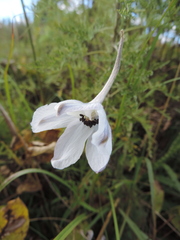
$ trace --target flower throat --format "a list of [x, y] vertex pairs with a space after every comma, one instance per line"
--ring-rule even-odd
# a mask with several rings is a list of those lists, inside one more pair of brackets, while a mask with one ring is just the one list
[[80, 122], [81, 120], [84, 124], [85, 125], [91, 128], [93, 126], [94, 126], [99, 123], [99, 119], [95, 119], [91, 120], [89, 118], [82, 114], [79, 114], [81, 118], [80, 117]]

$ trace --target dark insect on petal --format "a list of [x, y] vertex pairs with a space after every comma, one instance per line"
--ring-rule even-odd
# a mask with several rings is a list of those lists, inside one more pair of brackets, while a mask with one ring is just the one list
[[80, 117], [80, 122], [81, 120], [84, 124], [85, 125], [91, 128], [93, 126], [97, 125], [99, 123], [99, 119], [96, 119], [90, 120], [82, 114], [79, 114], [81, 118]]

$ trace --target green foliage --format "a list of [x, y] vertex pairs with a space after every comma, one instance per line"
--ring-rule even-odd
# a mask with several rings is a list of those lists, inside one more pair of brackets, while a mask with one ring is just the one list
[[172, 142], [167, 151], [168, 152], [165, 152], [163, 156], [158, 160], [156, 164], [157, 166], [161, 166], [163, 162], [164, 163], [170, 161], [174, 158], [176, 159], [179, 155], [180, 151], [180, 134], [178, 134]]
[[[10, 24], [2, 23], [0, 30], [0, 42], [2, 47], [0, 51], [0, 102], [9, 115], [16, 128], [16, 133], [12, 132], [11, 122], [7, 124], [0, 115], [0, 130], [1, 134], [0, 151], [1, 156], [0, 163], [1, 196], [0, 201], [4, 204], [18, 194], [28, 208], [31, 221], [27, 239], [79, 239], [91, 229], [98, 240], [104, 235], [107, 240], [118, 239], [130, 240], [135, 239], [154, 239], [174, 240], [179, 239], [180, 234], [177, 225], [180, 214], [179, 207], [180, 176], [179, 167], [180, 138], [179, 131], [180, 118], [179, 105], [180, 101], [179, 72], [179, 59], [180, 51], [179, 44], [180, 22], [179, 18], [180, 8], [178, 1], [174, 0], [168, 1], [157, 0], [149, 1], [139, 0], [135, 2], [131, 0], [125, 1], [107, 0], [93, 1], [92, 6], [88, 7], [83, 0], [78, 7], [72, 8], [71, 1], [51, 1], [39, 0], [37, 5], [33, 7], [34, 21], [30, 23], [30, 29], [32, 36], [31, 45], [28, 35], [27, 26], [23, 23], [13, 22], [13, 32]], [[108, 116], [113, 135], [113, 152], [108, 166], [102, 173], [96, 174], [90, 170], [84, 155], [75, 165], [61, 171], [53, 169], [49, 163], [53, 153], [46, 152], [35, 155], [27, 151], [28, 147], [46, 146], [57, 140], [62, 131], [52, 131], [40, 134], [32, 134], [29, 123], [36, 108], [42, 105], [69, 99], [75, 99], [85, 102], [90, 101], [102, 88], [109, 76], [116, 56], [116, 50], [118, 45], [119, 33], [123, 27], [125, 34], [125, 40], [121, 68], [109, 94], [103, 104]], [[35, 50], [36, 62], [33, 57], [32, 43]], [[163, 36], [168, 41], [162, 42]], [[173, 212], [177, 209], [177, 215]]]
[[66, 239], [67, 236], [71, 233], [74, 228], [84, 220], [87, 218], [86, 216], [82, 214], [83, 215], [80, 215], [76, 218], [63, 229], [64, 230], [60, 232], [54, 239], [55, 240], [62, 240]]

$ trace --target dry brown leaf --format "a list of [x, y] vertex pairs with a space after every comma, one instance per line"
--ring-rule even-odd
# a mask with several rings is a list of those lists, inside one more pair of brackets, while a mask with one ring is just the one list
[[5, 165], [4, 165], [0, 167], [0, 173], [1, 175], [6, 177], [10, 175], [11, 174], [12, 174], [11, 170]]
[[[11, 141], [10, 147], [15, 151], [23, 147], [24, 146], [22, 142], [17, 136], [14, 136]], [[29, 143], [31, 139], [32, 135], [32, 132], [30, 130], [26, 129], [25, 129], [21, 132], [21, 136], [27, 144], [28, 143]]]
[[171, 120], [167, 120], [164, 124], [162, 131], [166, 131], [172, 124], [172, 121]]
[[24, 192], [36, 192], [42, 189], [42, 186], [39, 180], [34, 178], [32, 175], [28, 175], [26, 179], [23, 183], [19, 184], [16, 190], [17, 194], [20, 194]]
[[45, 143], [41, 143], [42, 145], [39, 145], [39, 142], [37, 146], [33, 145], [35, 146], [28, 147], [28, 151], [29, 155], [34, 157], [35, 156], [42, 155], [40, 154], [48, 153], [48, 154], [53, 152], [54, 150], [54, 148], [56, 144], [56, 142], [53, 142], [48, 145], [43, 145]]
[[57, 140], [59, 137], [60, 132], [64, 131], [61, 129], [53, 129], [55, 130], [44, 131], [36, 134], [43, 142], [50, 143], [56, 141], [57, 141]]

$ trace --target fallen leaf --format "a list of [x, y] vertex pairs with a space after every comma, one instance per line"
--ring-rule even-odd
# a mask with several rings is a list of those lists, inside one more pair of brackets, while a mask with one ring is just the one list
[[1, 206], [0, 209], [0, 239], [5, 240], [23, 240], [26, 236], [29, 226], [29, 217], [28, 210], [24, 203], [22, 202], [20, 198], [16, 198], [16, 199], [9, 201], [6, 206]]
[[[10, 148], [11, 146], [11, 149], [15, 151], [20, 149], [21, 148], [25, 146], [23, 144], [17, 136], [14, 136], [11, 141]], [[22, 129], [21, 136], [27, 144], [28, 143], [29, 143], [31, 139], [32, 135], [32, 132], [30, 130], [24, 129], [23, 131]]]
[[20, 194], [24, 192], [36, 192], [42, 189], [42, 186], [38, 179], [35, 179], [32, 175], [28, 175], [25, 181], [18, 186], [16, 190], [17, 194]]
[[0, 167], [0, 174], [2, 174], [2, 175], [7, 177], [8, 176], [12, 173], [10, 169], [5, 165], [4, 165]]
[[56, 142], [53, 142], [47, 145], [45, 145], [43, 146], [44, 145], [39, 146], [39, 145], [37, 146], [33, 145], [35, 146], [28, 147], [28, 152], [30, 155], [31, 156], [37, 156], [45, 153], [49, 153], [48, 154], [53, 152], [54, 150], [54, 148], [56, 144]]
[[36, 134], [42, 141], [47, 143], [48, 144], [55, 141], [56, 142], [59, 137], [59, 134], [62, 133], [63, 130], [61, 129], [52, 129], [54, 130], [50, 130], [37, 133]]

